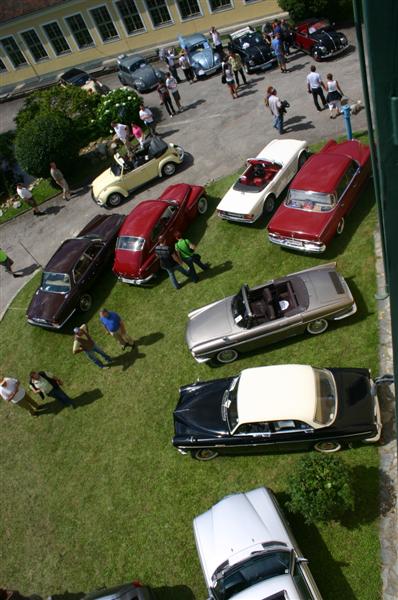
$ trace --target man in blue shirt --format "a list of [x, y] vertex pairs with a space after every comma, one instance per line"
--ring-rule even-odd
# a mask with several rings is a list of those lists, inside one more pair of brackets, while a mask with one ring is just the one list
[[282, 73], [288, 72], [286, 68], [286, 63], [284, 55], [284, 51], [283, 44], [281, 38], [281, 34], [277, 33], [271, 42], [271, 46], [274, 51], [276, 57], [280, 68]]
[[105, 307], [100, 312], [100, 320], [105, 329], [108, 334], [112, 335], [121, 345], [123, 350], [129, 345], [132, 349], [135, 344], [134, 340], [131, 338], [127, 332], [123, 321], [118, 313], [112, 311], [108, 311]]

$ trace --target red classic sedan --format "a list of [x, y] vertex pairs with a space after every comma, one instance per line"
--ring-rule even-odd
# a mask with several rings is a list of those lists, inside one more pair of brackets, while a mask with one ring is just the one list
[[279, 245], [308, 253], [322, 253], [334, 236], [343, 232], [345, 223], [345, 218], [358, 200], [360, 192], [370, 173], [370, 148], [356, 140], [347, 141], [339, 144], [331, 139], [319, 153], [310, 157], [292, 181], [285, 201], [278, 209], [267, 226], [269, 241]]
[[113, 270], [120, 280], [127, 283], [137, 285], [144, 285], [151, 281], [159, 269], [159, 263], [155, 250], [160, 235], [165, 236], [168, 244], [174, 244], [176, 232], [183, 232], [198, 214], [205, 214], [208, 205], [204, 187], [182, 183], [169, 186], [158, 199], [145, 201], [136, 206], [126, 219], [120, 231], [116, 244], [115, 260]]

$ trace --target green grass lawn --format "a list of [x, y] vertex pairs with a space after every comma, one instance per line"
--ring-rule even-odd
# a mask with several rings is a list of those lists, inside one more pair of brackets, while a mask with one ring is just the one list
[[[110, 273], [102, 278], [94, 290], [95, 304], [89, 322], [94, 339], [116, 359], [113, 368], [101, 372], [82, 355], [73, 357], [71, 329], [79, 321], [77, 317], [63, 333], [53, 333], [27, 325], [23, 314], [39, 279], [32, 280], [19, 294], [0, 325], [3, 348], [3, 373], [19, 377], [25, 385], [30, 369], [51, 369], [65, 381], [65, 388], [79, 405], [75, 411], [51, 405], [49, 414], [33, 419], [16, 407], [0, 405], [2, 427], [0, 529], [1, 540], [0, 577], [1, 584], [28, 593], [55, 594], [84, 592], [138, 578], [156, 587], [160, 600], [200, 600], [207, 597], [192, 534], [192, 519], [227, 494], [266, 485], [273, 489], [282, 505], [288, 497], [287, 479], [300, 455], [278, 455], [220, 458], [204, 464], [179, 454], [170, 444], [173, 433], [172, 412], [178, 398], [178, 386], [192, 381], [232, 375], [247, 367], [284, 363], [305, 363], [321, 366], [367, 366], [377, 373], [378, 347], [373, 236], [377, 214], [370, 184], [347, 222], [343, 235], [334, 241], [323, 257], [310, 257], [285, 251], [268, 243], [263, 226], [247, 227], [220, 221], [211, 211], [195, 223], [188, 234], [212, 266], [196, 286], [189, 282], [176, 292], [164, 277], [152, 289], [138, 289], [116, 282]], [[333, 260], [348, 281], [359, 307], [356, 316], [331, 326], [321, 337], [304, 336], [250, 355], [233, 364], [214, 369], [195, 363], [185, 347], [184, 334], [188, 310], [237, 291], [243, 282], [254, 285], [274, 277]], [[375, 447], [363, 446], [340, 453], [351, 470], [356, 499], [355, 511], [341, 523], [308, 527], [299, 516], [288, 517], [325, 600], [375, 600], [380, 597], [378, 522], [378, 453]], [[122, 313], [132, 335], [138, 340], [138, 351], [122, 353], [112, 338], [104, 335], [96, 313], [103, 304]], [[211, 210], [232, 181], [232, 175], [208, 187]]]

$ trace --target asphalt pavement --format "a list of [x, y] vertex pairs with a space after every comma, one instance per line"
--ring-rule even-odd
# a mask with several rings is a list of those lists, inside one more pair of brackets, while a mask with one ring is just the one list
[[[281, 74], [278, 69], [248, 75], [248, 85], [240, 88], [238, 99], [233, 100], [226, 85], [222, 85], [219, 74], [191, 85], [185, 82], [178, 86], [185, 110], [171, 119], [163, 108], [158, 130], [164, 140], [175, 142], [184, 147], [188, 155], [187, 159], [172, 178], [155, 180], [114, 211], [126, 214], [140, 201], [158, 197], [168, 184], [180, 182], [205, 185], [211, 180], [224, 176], [240, 168], [247, 158], [255, 156], [270, 141], [279, 135], [273, 127], [271, 115], [264, 105], [265, 90], [270, 85], [276, 87], [279, 98], [288, 100], [290, 107], [285, 117], [286, 131], [284, 137], [316, 142], [323, 138], [334, 138], [345, 133], [343, 118], [330, 119], [328, 109], [318, 113], [307, 90], [306, 77], [313, 62], [310, 57], [300, 52], [293, 52], [288, 61], [289, 74]], [[0, 276], [0, 319], [16, 294], [32, 275], [35, 261], [43, 266], [65, 238], [75, 234], [95, 215], [103, 210], [91, 200], [89, 192], [85, 191], [74, 196], [69, 203], [57, 197], [42, 205], [47, 215], [36, 218], [30, 211], [0, 226], [0, 245], [15, 260], [14, 268], [22, 270], [23, 276], [15, 279], [1, 269]], [[353, 101], [362, 100], [363, 96], [358, 59], [355, 47], [355, 30], [349, 28], [346, 33], [352, 45], [351, 50], [333, 60], [317, 64], [317, 68], [325, 80], [327, 72], [332, 72], [345, 94]], [[21, 104], [20, 99], [2, 105], [2, 123], [8, 128]], [[353, 130], [367, 129], [365, 110], [352, 117]], [[144, 95], [144, 102], [151, 107], [160, 107], [157, 91]], [[112, 88], [120, 86], [116, 74], [110, 74], [100, 79]], [[33, 255], [34, 259], [27, 253], [23, 246]]]

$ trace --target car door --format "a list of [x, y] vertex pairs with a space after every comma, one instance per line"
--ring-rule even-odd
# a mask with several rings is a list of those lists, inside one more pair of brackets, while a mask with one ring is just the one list
[[313, 42], [309, 39], [308, 28], [304, 26], [297, 30], [295, 36], [296, 40], [296, 45], [306, 50], [308, 52]]
[[92, 281], [97, 277], [104, 267], [104, 263], [105, 263], [108, 257], [107, 249], [106, 245], [102, 242], [94, 242], [85, 250], [85, 255], [89, 257], [92, 261], [89, 267], [89, 273], [86, 274], [86, 277]]
[[148, 160], [141, 165], [135, 168], [129, 175], [128, 182], [129, 180], [129, 190], [133, 190], [158, 176], [158, 168], [159, 158], [153, 158]]
[[275, 452], [288, 452], [299, 451], [312, 448], [314, 441], [314, 429], [305, 423], [300, 421], [285, 419], [277, 421], [273, 421], [269, 423], [271, 433], [270, 440], [272, 447]]
[[85, 292], [88, 288], [91, 282], [90, 273], [90, 268], [93, 263], [93, 259], [84, 252], [79, 258], [75, 264], [72, 271], [73, 275], [74, 282], [79, 294]]
[[256, 423], [242, 424], [229, 439], [229, 443], [226, 443], [225, 453], [248, 454], [259, 454], [273, 450], [273, 445], [271, 439], [271, 432], [269, 424], [266, 422], [258, 422]]
[[275, 175], [271, 182], [270, 191], [276, 195], [276, 197], [280, 196], [283, 191], [288, 185], [296, 173], [297, 171], [297, 159], [295, 156], [294, 159], [290, 160], [288, 164], [284, 165]]
[[339, 182], [336, 189], [336, 205], [334, 209], [330, 214], [330, 220], [327, 228], [329, 235], [325, 234], [325, 240], [328, 241], [335, 235], [337, 228], [342, 219], [350, 212], [358, 196], [358, 190], [360, 170], [357, 164], [352, 160]]

